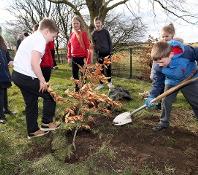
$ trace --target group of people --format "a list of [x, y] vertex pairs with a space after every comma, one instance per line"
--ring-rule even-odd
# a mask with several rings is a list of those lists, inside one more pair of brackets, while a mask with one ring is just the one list
[[[26, 120], [27, 128], [28, 138], [36, 137], [46, 135], [50, 131], [57, 129], [60, 125], [59, 123], [55, 123], [53, 119], [55, 115], [56, 103], [47, 90], [48, 86], [48, 82], [50, 79], [51, 74], [51, 70], [53, 66], [52, 57], [54, 57], [54, 38], [57, 37], [58, 32], [58, 28], [53, 20], [45, 18], [38, 24], [33, 27], [33, 33], [22, 41], [17, 49], [13, 65], [12, 80], [16, 86], [18, 86], [21, 92], [24, 99], [25, 105]], [[88, 58], [91, 43], [87, 33], [84, 29], [83, 23], [80, 18], [81, 17], [75, 16], [72, 21], [72, 28], [73, 28], [68, 45], [68, 62], [72, 62], [72, 74], [74, 79], [79, 79], [79, 69], [78, 65], [84, 66], [84, 58], [90, 59], [92, 58]], [[1, 101], [0, 105], [1, 109], [0, 118], [3, 124], [4, 122], [4, 117], [5, 111], [3, 111], [5, 101], [3, 97], [5, 93], [6, 88], [11, 87], [11, 77], [9, 73], [8, 67], [10, 58], [7, 56], [8, 52], [4, 42], [3, 41], [1, 52], [1, 62], [2, 69], [0, 69], [4, 77], [0, 79], [0, 97]], [[106, 45], [109, 44], [108, 49], [110, 51], [105, 50], [104, 54], [101, 49], [104, 43], [99, 43], [97, 33], [95, 39], [95, 43], [97, 46], [97, 52], [100, 56], [100, 60], [104, 59], [105, 56], [109, 56], [112, 51], [112, 45], [109, 33], [105, 30], [105, 38], [107, 36]], [[43, 108], [42, 123], [40, 127], [37, 122], [38, 114], [38, 97], [43, 97]], [[76, 86], [75, 90], [78, 91], [80, 87]], [[102, 28], [97, 31], [99, 32]]]
[[[110, 58], [112, 54], [112, 43], [110, 35], [108, 31], [101, 26], [103, 26], [102, 21], [98, 16], [94, 20], [95, 29], [92, 34], [92, 39], [91, 39], [89, 39], [88, 34], [85, 29], [82, 19], [78, 16], [75, 16], [72, 20], [72, 32], [69, 39], [67, 47], [67, 53], [68, 63], [71, 63], [72, 67], [72, 73], [74, 80], [78, 80], [79, 78], [79, 67], [78, 65], [82, 66], [85, 64], [85, 60], [84, 60], [86, 57], [86, 63], [92, 62], [92, 56], [90, 56], [90, 51], [93, 47], [96, 54], [97, 62], [102, 65], [102, 74], [104, 74], [107, 78], [108, 76], [108, 87], [111, 88], [113, 87], [111, 79], [111, 64], [107, 66], [103, 66], [104, 58], [108, 56]], [[104, 87], [103, 83], [104, 82], [100, 81], [98, 87], [95, 89], [99, 90]], [[78, 91], [79, 89], [78, 84], [76, 84], [75, 90]], [[92, 43], [91, 44], [91, 40], [94, 42]]]
[[[16, 53], [14, 60], [12, 78], [15, 85], [18, 86], [23, 96], [25, 103], [26, 120], [27, 126], [28, 138], [36, 137], [45, 135], [50, 131], [55, 130], [61, 125], [53, 121], [55, 115], [56, 103], [47, 90], [50, 77], [53, 64], [51, 60], [53, 56], [52, 47], [54, 38], [57, 37], [58, 32], [58, 28], [54, 21], [45, 17], [37, 26], [34, 26], [34, 32], [24, 40], [21, 43]], [[153, 107], [152, 99], [153, 99], [166, 90], [178, 84], [193, 73], [192, 77], [198, 77], [197, 67], [198, 49], [183, 44], [181, 39], [174, 38], [175, 32], [174, 26], [171, 24], [162, 28], [162, 40], [154, 44], [151, 52], [151, 56], [153, 60], [153, 64], [151, 73], [152, 87], [149, 95], [145, 103], [148, 108]], [[72, 20], [72, 32], [67, 47], [67, 55], [68, 61], [72, 66], [72, 75], [75, 80], [79, 80], [79, 65], [84, 66], [85, 62], [90, 63], [90, 56], [89, 51], [93, 46], [98, 64], [103, 64], [104, 58], [108, 56], [110, 58], [112, 54], [112, 43], [109, 32], [102, 27], [102, 21], [98, 16], [94, 20], [95, 29], [92, 34], [92, 39], [90, 39], [81, 19], [79, 16], [75, 16]], [[0, 97], [0, 119], [3, 119], [4, 115], [5, 105], [4, 95], [6, 94], [5, 90], [11, 85], [10, 81], [10, 77], [7, 64], [8, 65], [10, 60], [5, 43], [6, 42], [0, 40]], [[172, 104], [175, 99], [178, 91], [166, 96], [162, 101], [162, 112], [159, 124], [152, 129], [155, 131], [159, 131], [168, 128]], [[198, 120], [198, 95], [197, 91], [198, 87], [198, 82], [196, 81], [180, 89], [191, 106]], [[37, 122], [38, 114], [38, 97], [43, 97], [43, 108], [42, 123], [40, 127]], [[107, 67], [103, 67], [102, 73], [108, 77], [108, 83], [109, 89], [113, 87], [111, 76], [111, 64]], [[99, 86], [95, 89], [98, 90], [104, 87], [103, 83], [99, 81]], [[80, 87], [79, 88], [77, 83], [74, 90], [78, 92]]]
[[[151, 58], [153, 59], [153, 63], [151, 73], [152, 87], [149, 95], [145, 102], [145, 103], [149, 109], [154, 105], [152, 102], [153, 99], [165, 91], [175, 86], [187, 78], [193, 78], [198, 77], [198, 69], [197, 65], [198, 57], [198, 48], [194, 48], [190, 46], [183, 44], [183, 40], [179, 38], [174, 38], [175, 33], [175, 29], [172, 23], [168, 25], [163, 27], [161, 33], [161, 41], [155, 43], [152, 49], [151, 54]], [[172, 108], [172, 104], [175, 100], [179, 90], [169, 95], [163, 99], [161, 104], [162, 110], [161, 114], [160, 121], [153, 129], [154, 131], [158, 131], [169, 128], [170, 123], [170, 115]], [[191, 106], [195, 116], [198, 121], [198, 81], [189, 84], [180, 89], [181, 91], [188, 102]]]

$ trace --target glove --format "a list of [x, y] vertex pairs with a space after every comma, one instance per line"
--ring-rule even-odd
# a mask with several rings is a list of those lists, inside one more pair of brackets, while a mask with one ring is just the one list
[[155, 103], [151, 103], [151, 101], [155, 98], [151, 96], [147, 97], [149, 98], [145, 98], [145, 102], [144, 103], [147, 107], [147, 108], [151, 109], [155, 108], [156, 104]]

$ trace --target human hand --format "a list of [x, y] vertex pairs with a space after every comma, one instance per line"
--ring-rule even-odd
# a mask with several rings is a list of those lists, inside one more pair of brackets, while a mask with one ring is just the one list
[[149, 98], [145, 98], [145, 100], [144, 104], [145, 104], [147, 108], [151, 109], [155, 107], [155, 105], [156, 104], [152, 103], [152, 100], [155, 98], [151, 96], [147, 97]]
[[42, 81], [44, 82], [40, 81], [40, 85], [39, 92], [43, 92], [42, 93], [47, 90], [48, 86], [48, 83], [44, 81]]
[[71, 64], [71, 58], [68, 58], [68, 64]]
[[8, 66], [13, 66], [13, 61], [9, 61]]

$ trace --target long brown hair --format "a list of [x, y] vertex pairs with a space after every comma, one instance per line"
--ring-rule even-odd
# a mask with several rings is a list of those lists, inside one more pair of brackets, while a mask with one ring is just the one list
[[7, 50], [7, 47], [4, 40], [2, 36], [0, 34], [0, 48], [4, 50]]
[[72, 23], [75, 19], [76, 20], [80, 22], [80, 27], [81, 31], [86, 31], [86, 28], [83, 21], [80, 16], [74, 16], [72, 19]]

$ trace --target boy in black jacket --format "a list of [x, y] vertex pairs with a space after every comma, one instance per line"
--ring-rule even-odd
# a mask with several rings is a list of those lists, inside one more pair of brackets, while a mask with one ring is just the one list
[[[104, 60], [105, 57], [108, 56], [110, 57], [112, 53], [112, 43], [109, 32], [106, 29], [102, 28], [102, 22], [100, 18], [98, 17], [97, 16], [94, 20], [95, 29], [93, 33], [92, 34], [92, 38], [94, 46], [95, 53], [97, 54], [97, 61], [99, 64], [103, 64]], [[111, 64], [106, 67], [103, 66], [103, 68], [102, 73], [105, 74], [106, 77], [109, 77], [108, 82], [108, 86], [110, 89], [114, 87], [113, 86], [111, 80]], [[104, 87], [103, 83], [101, 81], [99, 85], [96, 89], [97, 90], [98, 90]]]

